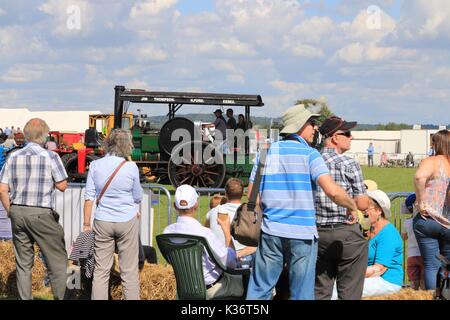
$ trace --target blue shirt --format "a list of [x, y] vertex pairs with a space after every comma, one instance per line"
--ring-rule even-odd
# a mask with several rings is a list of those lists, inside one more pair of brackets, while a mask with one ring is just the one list
[[[264, 212], [262, 227], [263, 232], [276, 236], [294, 239], [311, 239], [318, 238], [316, 223], [316, 216], [313, 192], [318, 179], [321, 175], [330, 173], [320, 153], [315, 149], [310, 147], [304, 139], [295, 134], [290, 136], [296, 140], [284, 140], [273, 143], [269, 149], [260, 188], [261, 196], [261, 206]], [[257, 159], [249, 181], [253, 182], [255, 177], [259, 159]]]
[[368, 150], [368, 155], [374, 155], [374, 149], [373, 145], [372, 145], [368, 147], [367, 152]]
[[[133, 162], [126, 162], [117, 173], [101, 199], [99, 205], [95, 211], [95, 219], [103, 221], [114, 222], [127, 222], [136, 216], [138, 209], [136, 204], [141, 203], [143, 190], [140, 183], [138, 166]], [[107, 154], [105, 157], [94, 161], [90, 164], [85, 192], [85, 199], [94, 201], [101, 191], [111, 175], [124, 158], [114, 156]]]
[[403, 283], [403, 255], [402, 240], [398, 231], [390, 222], [373, 238], [369, 242], [368, 266], [374, 265], [376, 263], [380, 264], [386, 267], [388, 269], [381, 276], [383, 279], [391, 283], [401, 286]]

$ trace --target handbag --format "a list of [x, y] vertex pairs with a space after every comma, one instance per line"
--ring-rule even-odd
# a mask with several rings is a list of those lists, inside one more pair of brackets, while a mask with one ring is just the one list
[[233, 238], [243, 245], [255, 247], [258, 246], [260, 235], [261, 225], [263, 217], [263, 212], [258, 204], [256, 205], [257, 196], [259, 192], [259, 189], [262, 178], [262, 173], [269, 145], [261, 154], [261, 157], [258, 166], [253, 186], [248, 203], [244, 203], [239, 206], [233, 219], [230, 230]]

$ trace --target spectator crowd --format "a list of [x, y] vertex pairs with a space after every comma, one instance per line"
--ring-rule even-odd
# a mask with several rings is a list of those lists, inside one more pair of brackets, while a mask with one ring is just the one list
[[[407, 271], [413, 288], [435, 289], [439, 263], [436, 258], [438, 253], [450, 259], [450, 132], [443, 129], [432, 136], [434, 155], [422, 160], [414, 177], [415, 199], [408, 198], [404, 205], [412, 215], [401, 235], [391, 222], [391, 202], [388, 196], [374, 184], [365, 181], [359, 163], [344, 154], [350, 149], [355, 122], [332, 116], [319, 123], [319, 116], [301, 105], [297, 105], [284, 112], [283, 119], [282, 139], [267, 146], [265, 157], [258, 155], [250, 177], [248, 193], [254, 188], [258, 194], [257, 204], [263, 212], [260, 238], [257, 247], [244, 245], [231, 236], [230, 225], [242, 203], [244, 188], [241, 179], [231, 178], [226, 183], [224, 196], [217, 195], [212, 198], [204, 226], [196, 219], [200, 196], [192, 186], [182, 185], [176, 189], [173, 204], [178, 214], [177, 221], [164, 229], [163, 233], [204, 236], [213, 253], [229, 268], [251, 268], [248, 284], [241, 276], [224, 273], [209, 257], [207, 251], [202, 252], [202, 270], [208, 299], [246, 296], [247, 299], [273, 299], [282, 272], [287, 274], [288, 296], [295, 300], [334, 299], [352, 300], [398, 292], [403, 286], [403, 250], [402, 237], [410, 242]], [[58, 299], [66, 298], [68, 256], [65, 248], [64, 233], [55, 210], [54, 191], [66, 191], [68, 177], [58, 154], [44, 147], [50, 129], [42, 119], [35, 118], [28, 121], [24, 128], [25, 147], [8, 155], [0, 174], [0, 199], [11, 226], [17, 266], [17, 285], [20, 299], [32, 299], [31, 274], [34, 258], [34, 244], [38, 245], [45, 260], [54, 297]], [[138, 204], [143, 200], [137, 165], [128, 160], [133, 147], [131, 134], [128, 130], [114, 129], [105, 141], [106, 156], [90, 163], [85, 193], [83, 229], [93, 254], [92, 299], [108, 300], [108, 281], [115, 251], [118, 257], [125, 299], [136, 300], [140, 299], [139, 278], [140, 241]], [[225, 134], [226, 128], [249, 128], [240, 116], [235, 120], [231, 109], [227, 110], [227, 122], [219, 108], [216, 113], [217, 129]], [[322, 135], [323, 147], [320, 151], [312, 147], [318, 132]], [[373, 144], [367, 149], [369, 165], [373, 165]], [[261, 160], [261, 182], [256, 183], [258, 165]], [[3, 130], [8, 137], [15, 131], [14, 127]]]

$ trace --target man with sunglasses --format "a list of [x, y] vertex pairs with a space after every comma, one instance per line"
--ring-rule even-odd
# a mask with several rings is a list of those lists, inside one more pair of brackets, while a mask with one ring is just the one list
[[[259, 243], [248, 287], [247, 296], [248, 300], [263, 299], [271, 299], [273, 290], [282, 272], [285, 261], [288, 268], [289, 279], [290, 299], [297, 300], [314, 300], [315, 275], [317, 255], [317, 239], [316, 216], [313, 191], [316, 185], [321, 186], [326, 194], [335, 202], [347, 208], [350, 214], [356, 217], [357, 209], [354, 200], [349, 197], [345, 191], [334, 182], [322, 157], [318, 151], [310, 146], [318, 128], [316, 121], [319, 115], [311, 112], [302, 105], [296, 105], [286, 111], [283, 115], [283, 127], [281, 134], [285, 136], [283, 140], [272, 143], [267, 152], [260, 187], [260, 206], [264, 212]], [[248, 189], [249, 195], [255, 179], [259, 158], [253, 168]]]
[[[353, 300], [361, 299], [368, 256], [367, 242], [364, 237], [359, 223], [349, 225], [348, 220], [347, 209], [332, 202], [319, 185], [315, 197], [315, 202], [318, 232], [319, 236], [318, 251], [318, 257], [316, 268], [315, 294], [317, 300], [331, 299], [332, 295], [334, 282], [336, 281], [340, 299]], [[355, 160], [342, 154], [351, 148], [352, 135], [350, 130], [356, 126], [357, 122], [348, 122], [336, 116], [331, 116], [324, 121], [319, 130], [325, 142], [321, 153], [334, 181], [344, 189], [350, 197], [354, 199], [360, 211], [368, 208], [368, 198], [366, 194], [361, 168]]]

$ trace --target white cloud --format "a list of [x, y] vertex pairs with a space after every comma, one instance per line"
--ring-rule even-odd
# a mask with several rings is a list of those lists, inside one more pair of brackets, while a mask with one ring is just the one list
[[126, 86], [127, 88], [140, 89], [150, 90], [150, 87], [148, 83], [144, 81], [138, 80], [133, 80], [131, 81], [126, 83]]
[[139, 62], [158, 61], [163, 61], [167, 59], [168, 58], [168, 54], [164, 51], [158, 48], [156, 48], [152, 46], [148, 46], [139, 49], [136, 54], [137, 59]]
[[450, 35], [448, 31], [450, 28], [450, 2], [446, 0], [410, 0], [404, 2], [402, 19], [399, 21], [398, 26], [392, 37], [388, 38], [390, 42], [395, 42], [403, 46], [422, 46], [427, 42], [433, 43], [434, 46], [448, 46], [450, 39]]
[[331, 60], [331, 61], [340, 60], [344, 61], [351, 64], [358, 64], [362, 62], [364, 57], [364, 47], [361, 43], [357, 42], [358, 43], [352, 43], [337, 51]]
[[0, 78], [3, 82], [16, 83], [20, 83], [29, 82], [33, 81], [38, 80], [42, 77], [43, 73], [41, 70], [31, 70], [26, 66], [17, 66], [9, 69], [8, 69], [7, 73]]
[[1, 8], [0, 9], [0, 16], [6, 15], [6, 11]]
[[140, 1], [132, 7], [130, 14], [130, 18], [138, 18], [146, 16], [150, 16], [157, 15], [163, 11], [173, 7], [177, 2], [177, 0], [147, 0], [145, 1]]
[[295, 45], [292, 49], [292, 53], [294, 56], [308, 58], [319, 58], [324, 57], [324, 51], [320, 48], [304, 44], [297, 44], [299, 45]]
[[138, 74], [139, 70], [139, 68], [137, 67], [131, 66], [116, 70], [114, 73], [116, 76], [123, 77], [129, 77]]
[[304, 42], [310, 44], [322, 44], [326, 37], [335, 30], [336, 26], [330, 17], [313, 17], [303, 21], [299, 24], [294, 27], [292, 31], [292, 35], [299, 38]]
[[234, 37], [229, 39], [225, 39], [221, 41], [217, 40], [207, 41], [199, 44], [197, 47], [198, 52], [204, 54], [213, 54], [219, 57], [226, 55], [246, 57], [252, 57], [256, 55], [256, 51], [254, 49], [251, 44], [242, 42], [236, 38]]
[[52, 16], [53, 20], [51, 33], [61, 37], [77, 37], [81, 35], [86, 35], [91, 31], [95, 13], [94, 6], [89, 3], [85, 0], [50, 0], [40, 6], [39, 5], [39, 10]]

